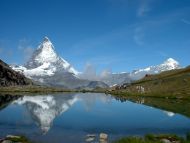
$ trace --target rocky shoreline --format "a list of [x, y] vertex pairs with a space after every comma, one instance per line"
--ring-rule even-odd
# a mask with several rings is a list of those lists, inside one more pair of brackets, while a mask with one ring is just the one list
[[[150, 143], [190, 143], [190, 136], [189, 132], [186, 136], [186, 138], [183, 138], [176, 135], [164, 134], [156, 135], [152, 134], [148, 134], [143, 137], [134, 136], [130, 137], [125, 137], [115, 141], [113, 143], [147, 143], [147, 142]], [[87, 134], [84, 142], [89, 143], [109, 143], [108, 136], [109, 135], [105, 133], [102, 133], [98, 134]], [[0, 143], [33, 143], [26, 138], [27, 137], [22, 136], [10, 135], [5, 136], [7, 137], [1, 138], [0, 139]]]
[[0, 143], [31, 143], [26, 137], [22, 136], [10, 135], [5, 136], [7, 137], [1, 138], [0, 139]]

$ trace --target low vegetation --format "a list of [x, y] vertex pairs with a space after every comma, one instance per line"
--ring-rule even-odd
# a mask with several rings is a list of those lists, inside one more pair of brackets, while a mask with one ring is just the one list
[[157, 135], [149, 134], [144, 137], [130, 137], [122, 138], [114, 142], [115, 143], [190, 143], [190, 141], [188, 137], [188, 134], [186, 138], [179, 137], [175, 135]]
[[[27, 138], [23, 136], [19, 136], [7, 135], [3, 140], [2, 138], [2, 143], [33, 143], [27, 139]], [[0, 142], [1, 142], [1, 141], [0, 140]]]
[[160, 97], [176, 99], [190, 99], [190, 67], [186, 67], [188, 68], [174, 70], [163, 72], [159, 74], [153, 75], [147, 75], [142, 79], [138, 81], [134, 82], [129, 85], [130, 84], [125, 84], [121, 86], [115, 88], [108, 91], [106, 92], [109, 93], [125, 97], [126, 96], [135, 95], [150, 97]]

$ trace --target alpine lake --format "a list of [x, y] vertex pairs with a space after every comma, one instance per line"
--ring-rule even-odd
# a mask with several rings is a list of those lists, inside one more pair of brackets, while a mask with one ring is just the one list
[[124, 99], [115, 97], [111, 95], [102, 93], [60, 93], [56, 94], [38, 95], [39, 94], [31, 95], [10, 95], [8, 94], [0, 96], [0, 138], [1, 138], [7, 135], [23, 135], [33, 142], [46, 143], [81, 143], [88, 142], [88, 136], [93, 136], [93, 140], [89, 142], [98, 142], [100, 133], [104, 133], [108, 135], [108, 143], [123, 137], [130, 136], [142, 136], [149, 133], [158, 134], [176, 134], [183, 137], [188, 132], [190, 132], [190, 105], [188, 101], [149, 98], [137, 97], [131, 97]]

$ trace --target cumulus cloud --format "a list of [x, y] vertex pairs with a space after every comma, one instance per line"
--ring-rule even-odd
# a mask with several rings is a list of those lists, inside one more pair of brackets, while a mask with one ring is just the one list
[[112, 74], [111, 70], [106, 69], [104, 70], [100, 73], [100, 77], [102, 78], [105, 78], [111, 75]]
[[85, 66], [84, 71], [81, 75], [82, 78], [92, 80], [97, 80], [98, 79], [95, 67], [93, 67], [95, 66], [90, 63], [87, 63]]
[[100, 73], [97, 73], [97, 69], [96, 68], [93, 64], [89, 63], [88, 63], [85, 65], [84, 72], [81, 73], [80, 77], [84, 79], [99, 81], [103, 78], [105, 78], [112, 74], [111, 70], [107, 69], [103, 69]]

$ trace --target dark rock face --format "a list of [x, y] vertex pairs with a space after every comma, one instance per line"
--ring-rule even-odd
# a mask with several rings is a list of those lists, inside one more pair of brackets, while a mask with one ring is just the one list
[[9, 86], [24, 85], [28, 85], [32, 84], [32, 81], [28, 79], [22, 74], [11, 69], [8, 64], [4, 63], [1, 59], [0, 62], [0, 86]]
[[1, 110], [7, 106], [8, 105], [10, 105], [8, 104], [15, 100], [23, 96], [17, 95], [4, 94], [0, 94], [0, 110]]

